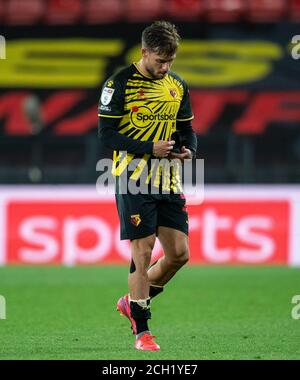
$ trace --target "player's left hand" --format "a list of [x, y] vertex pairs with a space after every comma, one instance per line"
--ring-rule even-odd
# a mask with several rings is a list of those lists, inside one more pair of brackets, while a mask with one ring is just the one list
[[180, 159], [183, 163], [183, 160], [187, 159], [190, 160], [192, 159], [192, 152], [184, 146], [182, 146], [181, 149], [181, 153], [170, 152], [168, 157], [172, 159]]

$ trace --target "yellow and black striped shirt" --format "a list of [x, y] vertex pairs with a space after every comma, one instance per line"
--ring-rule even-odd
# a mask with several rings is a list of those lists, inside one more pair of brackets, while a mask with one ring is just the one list
[[169, 188], [177, 191], [181, 180], [175, 167], [171, 167], [170, 176], [151, 166], [152, 152], [152, 143], [161, 140], [168, 141], [176, 130], [177, 121], [188, 121], [193, 119], [187, 84], [177, 75], [170, 71], [161, 79], [148, 78], [139, 71], [136, 65], [132, 64], [115, 74], [106, 81], [103, 87], [99, 104], [98, 117], [117, 120], [117, 129], [118, 133], [138, 142], [145, 142], [143, 152], [138, 154], [130, 152], [129, 148], [127, 152], [114, 151], [113, 160], [113, 174], [120, 177], [134, 158], [139, 159], [139, 163], [128, 175], [128, 179], [137, 181], [141, 178], [141, 174], [146, 167], [148, 171], [146, 182], [152, 181], [156, 187], [162, 185], [164, 189]]

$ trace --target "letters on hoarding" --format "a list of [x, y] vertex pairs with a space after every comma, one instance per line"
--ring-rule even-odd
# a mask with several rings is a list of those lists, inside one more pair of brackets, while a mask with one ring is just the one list
[[[84, 201], [84, 191], [80, 191], [69, 200], [56, 194], [55, 198], [30, 199], [10, 196], [5, 201], [6, 207], [0, 211], [5, 217], [5, 234], [4, 238], [5, 262], [9, 264], [64, 264], [68, 265], [81, 264], [124, 263], [130, 261], [130, 246], [128, 241], [120, 241], [118, 216], [113, 197], [89, 199], [88, 195]], [[285, 264], [289, 263], [290, 237], [290, 211], [291, 205], [288, 199], [269, 199], [262, 197], [240, 199], [236, 198], [229, 199], [223, 198], [221, 192], [219, 197], [210, 197], [208, 192], [202, 205], [188, 205], [191, 255], [190, 263], [233, 264]], [[162, 254], [161, 248], [157, 241], [153, 254], [153, 260]]]
[[[299, 60], [293, 58], [297, 52], [299, 44], [291, 41], [291, 36], [297, 37], [297, 25], [290, 24], [274, 25], [268, 34], [263, 27], [251, 31], [241, 25], [229, 25], [213, 28], [211, 24], [196, 25], [192, 26], [183, 24], [179, 26], [184, 37], [172, 68], [186, 80], [191, 90], [191, 96], [195, 117], [193, 127], [200, 134], [228, 131], [244, 134], [259, 134], [264, 132], [275, 123], [282, 128], [299, 125], [300, 81], [298, 73]], [[93, 27], [86, 27], [84, 37], [79, 37], [80, 33], [74, 25], [67, 33], [62, 27], [57, 38], [50, 29], [42, 31], [36, 27], [27, 26], [9, 29], [6, 47], [8, 59], [1, 61], [0, 104], [0, 134], [15, 135], [23, 135], [30, 134], [29, 124], [23, 111], [26, 99], [33, 95], [39, 98], [47, 132], [59, 135], [74, 134], [83, 134], [97, 127], [96, 105], [104, 79], [120, 68], [139, 58], [140, 43], [135, 24], [128, 24], [126, 39], [124, 39], [122, 28], [117, 24], [112, 26], [113, 34], [105, 27], [101, 30], [101, 38], [90, 38], [95, 32]]]

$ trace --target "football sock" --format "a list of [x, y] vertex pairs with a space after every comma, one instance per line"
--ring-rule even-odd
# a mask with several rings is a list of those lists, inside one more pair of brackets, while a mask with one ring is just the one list
[[152, 318], [151, 317], [150, 306], [150, 298], [143, 300], [131, 300], [130, 298], [130, 306], [131, 314], [136, 323], [137, 333], [137, 335], [143, 333], [141, 332], [149, 331], [148, 323], [148, 319]]
[[150, 285], [149, 295], [151, 299], [153, 298], [162, 292], [163, 292], [163, 286]]

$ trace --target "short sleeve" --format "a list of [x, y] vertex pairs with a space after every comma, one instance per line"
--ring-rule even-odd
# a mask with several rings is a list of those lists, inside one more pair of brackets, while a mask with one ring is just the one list
[[122, 88], [122, 83], [113, 78], [109, 78], [105, 83], [102, 89], [98, 107], [98, 116], [105, 117], [115, 118], [119, 118], [123, 117], [124, 111], [124, 96]]
[[179, 121], [186, 121], [191, 120], [194, 118], [193, 114], [190, 100], [189, 91], [186, 83], [184, 81], [182, 82], [184, 91], [179, 110], [177, 114], [177, 116], [176, 120]]

